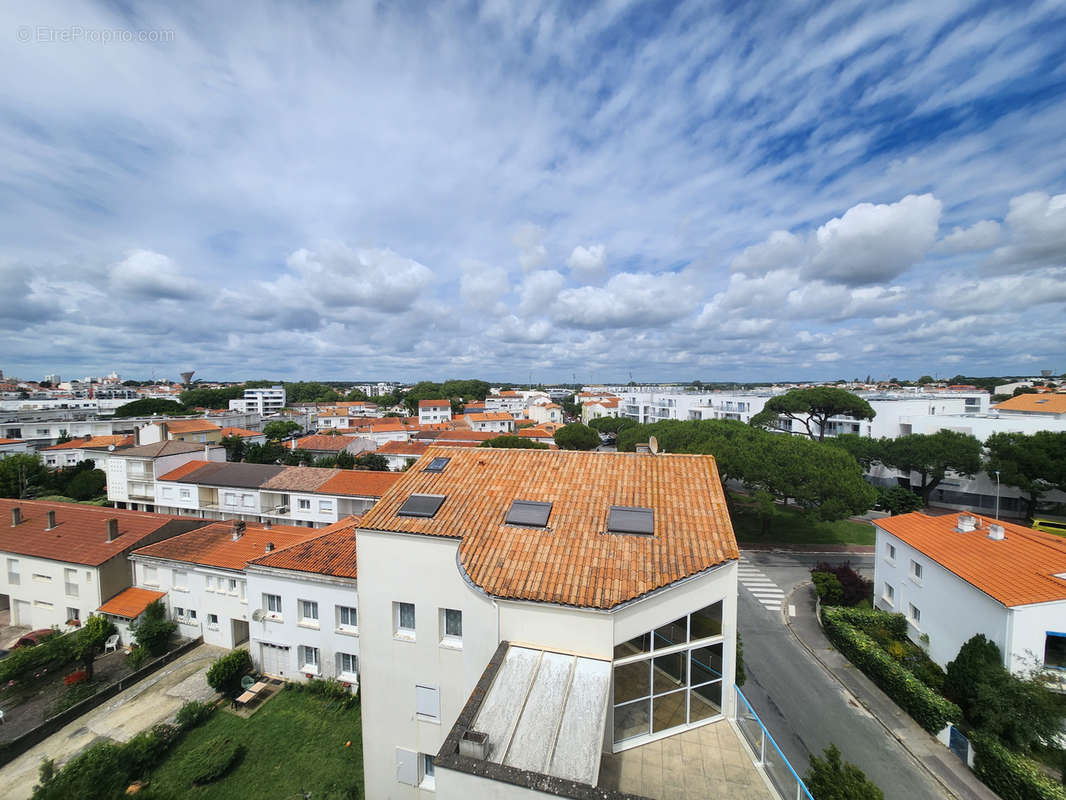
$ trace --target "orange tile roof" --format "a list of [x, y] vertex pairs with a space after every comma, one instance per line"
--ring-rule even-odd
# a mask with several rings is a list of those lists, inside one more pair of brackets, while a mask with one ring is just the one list
[[[970, 514], [980, 521], [981, 527], [971, 532], [961, 533], [956, 531], [959, 514], [928, 516], [919, 512], [875, 520], [874, 524], [918, 550], [961, 578], [1006, 606], [1010, 607], [1066, 599], [1066, 580], [1054, 577], [1059, 573], [1066, 573], [1066, 539], [1019, 525]], [[996, 541], [988, 538], [988, 527], [991, 523], [1004, 525], [1006, 539]]]
[[[739, 556], [714, 457], [691, 455], [650, 455], [564, 451], [432, 447], [357, 524], [357, 528], [460, 538], [459, 559], [468, 577], [489, 594], [500, 597], [607, 609]], [[608, 511], [611, 504], [655, 508], [654, 536], [605, 534]], [[503, 524], [513, 499], [553, 502], [547, 530], [531, 529]], [[396, 513], [408, 496], [419, 493], [447, 495], [446, 500], [433, 518], [401, 517]], [[426, 472], [422, 467], [437, 455], [451, 458], [443, 472]]]
[[237, 427], [225, 427], [221, 429], [221, 433], [222, 437], [237, 436], [244, 438], [251, 437], [263, 436], [264, 433]]
[[211, 463], [216, 463], [203, 460], [192, 460], [159, 477], [159, 480], [165, 480], [176, 481], [197, 470]]
[[255, 559], [248, 563], [268, 567], [357, 579], [356, 542], [355, 523], [359, 517], [351, 516], [317, 532], [316, 537]]
[[233, 541], [234, 522], [228, 521], [210, 524], [191, 532], [135, 550], [132, 555], [149, 557], [235, 570], [242, 570], [247, 562], [264, 554], [267, 543], [273, 543], [277, 549], [289, 546], [321, 534], [319, 530], [295, 526], [273, 526], [269, 529], [259, 526], [247, 525], [245, 532], [237, 541]]
[[219, 426], [206, 420], [167, 420], [166, 423], [168, 433], [188, 433], [212, 431], [218, 431], [222, 429]]
[[166, 593], [135, 587], [129, 587], [107, 601], [99, 608], [98, 612], [128, 619], [136, 619], [151, 603], [164, 597]]
[[107, 435], [103, 436], [87, 436], [40, 449], [47, 451], [92, 448], [98, 448], [102, 449], [112, 445], [116, 447], [133, 446], [133, 435]]
[[524, 438], [553, 438], [553, 433], [539, 426], [537, 427], [531, 427], [523, 428], [517, 432], [517, 435]]
[[466, 430], [454, 430], [450, 431], [442, 431], [433, 439], [437, 444], [450, 443], [462, 443], [469, 442], [478, 443], [492, 439], [500, 436], [499, 432], [474, 431]]
[[1053, 414], [1066, 414], [1066, 394], [1049, 394], [1045, 393], [1035, 394], [1021, 394], [993, 406], [995, 410]]
[[450, 401], [445, 399], [439, 400], [419, 400], [419, 408], [432, 407], [450, 407]]
[[429, 445], [423, 442], [413, 441], [402, 442], [398, 441], [388, 441], [377, 448], [376, 453], [383, 455], [414, 455], [421, 456]]
[[353, 443], [354, 438], [342, 435], [324, 435], [320, 434], [306, 436], [297, 440], [296, 443], [297, 448], [311, 450], [337, 452], [341, 451]]
[[0, 445], [21, 443], [25, 440], [16, 439], [12, 439], [0, 438]]
[[366, 470], [346, 470], [339, 470], [337, 475], [326, 481], [315, 489], [315, 493], [368, 497], [381, 497], [402, 477], [400, 473]]
[[506, 412], [498, 411], [493, 412], [475, 413], [466, 415], [467, 419], [472, 422], [502, 421], [504, 420], [513, 421], [512, 415]]
[[517, 391], [511, 390], [503, 390], [498, 393], [495, 397], [507, 397], [512, 398], [520, 396]]
[[[96, 566], [136, 546], [149, 536], [168, 526], [179, 531], [185, 531], [203, 522], [189, 518], [181, 519], [164, 515], [77, 504], [7, 499], [0, 500], [0, 551], [53, 560]], [[107, 519], [117, 518], [119, 535], [113, 542], [107, 542]], [[23, 520], [17, 527], [10, 527], [11, 510], [20, 506]], [[50, 510], [56, 512], [56, 528], [47, 531], [47, 514]]]

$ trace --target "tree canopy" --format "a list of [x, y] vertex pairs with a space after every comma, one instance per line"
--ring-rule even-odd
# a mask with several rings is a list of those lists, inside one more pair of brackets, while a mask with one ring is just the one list
[[117, 408], [114, 412], [114, 417], [133, 417], [150, 416], [155, 414], [170, 415], [178, 415], [191, 413], [181, 403], [164, 399], [147, 398], [127, 403]]
[[638, 423], [634, 420], [627, 417], [599, 417], [589, 421], [588, 426], [602, 433], [617, 433], [628, 428], [635, 427]]
[[834, 744], [830, 744], [824, 751], [824, 758], [811, 754], [809, 769], [803, 780], [815, 800], [883, 800], [884, 796], [879, 787], [867, 778], [863, 771], [851, 763], [842, 760], [840, 752]]
[[279, 440], [289, 435], [301, 431], [301, 426], [297, 423], [290, 420], [275, 420], [267, 423], [264, 427], [263, 432], [268, 440]]
[[1037, 513], [1039, 503], [1044, 494], [1056, 488], [1066, 492], [1066, 432], [1055, 432], [1043, 431], [1032, 434], [1016, 433], [994, 433], [984, 442], [988, 452], [988, 461], [986, 469], [990, 474], [998, 471], [1001, 483], [1020, 489], [1026, 496], [1027, 512], [1030, 517]]
[[418, 383], [414, 386], [403, 397], [403, 401], [411, 415], [418, 414], [418, 400], [448, 399], [452, 401], [453, 412], [460, 408], [460, 400], [464, 403], [473, 400], [484, 400], [492, 387], [487, 382], [473, 379], [465, 380], [450, 379], [440, 383], [424, 381]]
[[981, 443], [973, 436], [949, 430], [941, 430], [931, 434], [913, 434], [883, 441], [883, 452], [880, 459], [882, 463], [906, 473], [917, 472], [920, 478], [919, 490], [924, 505], [928, 505], [930, 494], [941, 482], [949, 470], [957, 474], [972, 477], [980, 471], [982, 462], [981, 453]]
[[480, 442], [479, 447], [501, 448], [508, 449], [550, 449], [548, 444], [531, 439], [510, 435], [506, 435]]
[[567, 450], [595, 450], [601, 443], [600, 436], [595, 430], [581, 423], [572, 423], [556, 430], [553, 439], [560, 449]]
[[830, 418], [842, 416], [858, 419], [874, 419], [875, 412], [867, 401], [848, 391], [833, 387], [811, 387], [791, 390], [768, 400], [763, 409], [750, 420], [752, 425], [762, 427], [775, 427], [780, 417], [785, 417], [801, 424], [811, 439], [823, 440], [827, 423]]

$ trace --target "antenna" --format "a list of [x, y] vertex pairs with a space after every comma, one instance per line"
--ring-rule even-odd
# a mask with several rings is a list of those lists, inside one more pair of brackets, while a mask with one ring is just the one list
[[266, 613], [264, 609], [256, 609], [252, 614], [252, 620], [256, 622], [260, 622], [266, 617]]
[[653, 455], [659, 453], [659, 447], [656, 436], [651, 436], [648, 443], [649, 449]]

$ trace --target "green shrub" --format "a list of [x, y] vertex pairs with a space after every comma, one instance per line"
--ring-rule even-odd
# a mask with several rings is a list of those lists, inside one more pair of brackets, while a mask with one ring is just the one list
[[100, 687], [96, 684], [88, 682], [79, 682], [68, 687], [53, 703], [49, 712], [49, 718], [63, 712], [94, 695]]
[[178, 727], [183, 731], [187, 731], [198, 726], [207, 720], [212, 714], [214, 710], [214, 706], [196, 701], [189, 701], [180, 708], [176, 715], [175, 721]]
[[128, 784], [127, 775], [122, 755], [123, 747], [110, 741], [94, 745], [66, 763], [62, 769], [57, 771], [47, 760], [42, 764], [39, 775], [40, 784], [34, 788], [32, 797], [36, 800], [106, 800], [120, 796]]
[[969, 737], [975, 752], [974, 771], [981, 780], [1004, 800], [1066, 800], [1066, 789], [1049, 778], [1035, 761], [1008, 750], [991, 736], [974, 732]]
[[[822, 607], [821, 614], [826, 635], [838, 650], [904, 709], [924, 728], [933, 733], [940, 731], [947, 723], [960, 721], [962, 715], [958, 706], [933, 691], [902, 665], [898, 663], [872, 638], [857, 626], [858, 620], [869, 623], [880, 622], [880, 617], [895, 617], [884, 612], [834, 607]], [[885, 624], [892, 625], [891, 620], [885, 620]]]
[[190, 751], [183, 761], [183, 766], [191, 785], [201, 785], [213, 782], [224, 776], [243, 754], [245, 747], [231, 738], [218, 736], [208, 740]]
[[834, 744], [830, 744], [824, 752], [824, 759], [812, 754], [810, 758], [810, 767], [804, 778], [804, 782], [815, 800], [884, 800], [883, 792], [871, 781], [865, 775], [862, 770], [852, 764], [841, 759], [841, 754]]
[[12, 680], [25, 681], [40, 677], [72, 661], [74, 657], [72, 637], [60, 635], [57, 630], [55, 635], [45, 637], [35, 646], [17, 648], [0, 661], [0, 683], [5, 684]]
[[150, 658], [149, 652], [143, 647], [139, 645], [135, 645], [130, 651], [126, 659], [126, 663], [130, 670], [135, 671], [139, 670]]
[[222, 656], [214, 662], [205, 676], [210, 687], [223, 694], [231, 694], [239, 690], [242, 677], [252, 672], [253, 667], [249, 651], [242, 649], [236, 649]]
[[336, 702], [346, 709], [354, 707], [357, 702], [357, 698], [350, 688], [333, 679], [312, 679], [303, 684], [304, 690], [329, 702]]
[[161, 724], [137, 734], [122, 746], [122, 758], [129, 780], [146, 778], [153, 768], [161, 763], [168, 750], [181, 733], [176, 726]]
[[169, 642], [177, 627], [176, 623], [166, 618], [166, 611], [161, 601], [157, 600], [148, 605], [139, 621], [131, 624], [130, 629], [138, 647], [143, 648], [149, 655], [160, 656], [166, 652]]
[[838, 578], [830, 572], [811, 571], [811, 577], [815, 590], [822, 605], [831, 606], [840, 605], [843, 599], [843, 588]]

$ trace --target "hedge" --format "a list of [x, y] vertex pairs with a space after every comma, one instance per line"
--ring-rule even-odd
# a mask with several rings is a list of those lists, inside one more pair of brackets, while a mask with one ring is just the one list
[[1004, 800], [1066, 800], [1066, 788], [1049, 778], [1035, 761], [1007, 749], [992, 737], [974, 732], [969, 737], [975, 752], [974, 771], [981, 780]]
[[890, 615], [880, 611], [837, 607], [822, 607], [821, 612], [823, 624], [827, 636], [837, 649], [884, 691], [919, 724], [928, 731], [935, 734], [947, 724], [961, 720], [962, 714], [958, 706], [942, 697], [924, 684], [908, 670], [893, 659], [868, 635], [859, 628], [862, 624], [885, 625], [894, 630], [899, 629], [899, 622], [890, 618], [899, 616], [905, 634], [906, 622], [901, 615]]
[[235, 693], [241, 686], [241, 679], [252, 672], [253, 666], [249, 651], [242, 649], [236, 649], [218, 658], [207, 671], [206, 679], [209, 686], [219, 692], [227, 695]]

